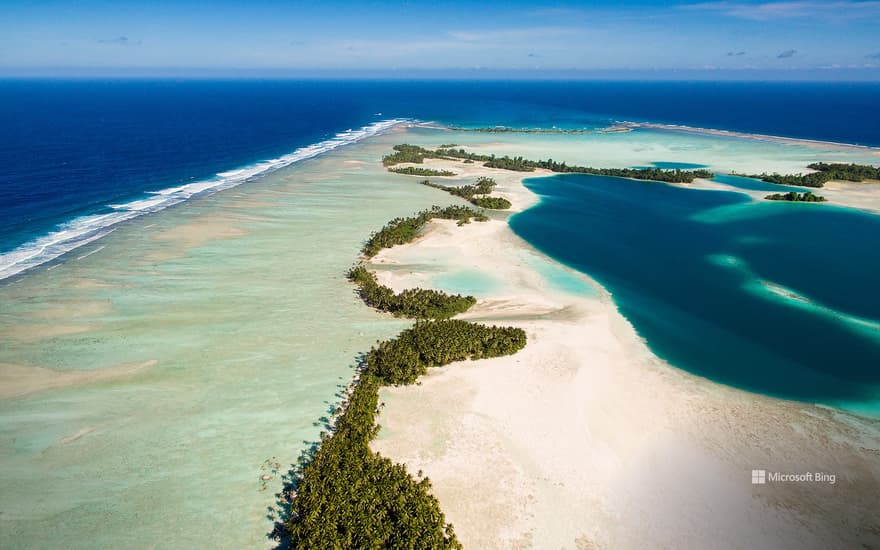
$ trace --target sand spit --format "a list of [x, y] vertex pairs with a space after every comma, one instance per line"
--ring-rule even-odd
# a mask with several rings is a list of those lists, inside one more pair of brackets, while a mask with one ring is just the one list
[[[821, 407], [764, 397], [721, 386], [673, 368], [653, 355], [605, 293], [598, 298], [556, 292], [517, 252], [531, 249], [510, 230], [503, 215], [488, 222], [456, 227], [454, 223], [434, 220], [417, 242], [381, 251], [373, 261], [384, 283], [398, 290], [430, 281], [418, 258], [440, 258], [447, 270], [480, 269], [506, 281], [504, 286], [484, 297], [463, 318], [519, 326], [528, 332], [529, 344], [515, 356], [455, 364], [432, 370], [417, 386], [383, 389], [382, 431], [372, 448], [416, 471], [423, 470], [433, 483], [433, 491], [466, 548], [822, 548], [859, 548], [880, 546], [880, 423]], [[489, 175], [499, 182], [497, 194], [510, 199], [518, 211], [536, 200], [515, 174], [445, 161], [429, 161], [425, 165], [448, 168], [464, 176]], [[753, 472], [811, 474], [815, 481], [751, 483]]]

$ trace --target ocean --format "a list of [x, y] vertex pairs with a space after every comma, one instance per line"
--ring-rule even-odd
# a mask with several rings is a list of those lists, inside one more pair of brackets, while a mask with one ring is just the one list
[[880, 85], [871, 83], [554, 82], [346, 81], [8, 80], [0, 81], [0, 205], [0, 277], [12, 276], [103, 235], [117, 223], [170, 206], [197, 195], [240, 183], [253, 175], [298, 160], [297, 149], [328, 140], [356, 141], [360, 136], [344, 133], [381, 121], [397, 118], [428, 120], [468, 127], [484, 126], [594, 128], [625, 120], [680, 124], [867, 145], [880, 145], [880, 114], [874, 107]]
[[[438, 201], [436, 191], [384, 170], [379, 159], [403, 139], [426, 144], [457, 142], [504, 154], [542, 156], [596, 166], [707, 166], [715, 171], [796, 170], [817, 158], [864, 162], [870, 153], [648, 130], [616, 134], [496, 134], [395, 127], [396, 120], [431, 120], [459, 127], [598, 128], [620, 120], [639, 120], [880, 145], [880, 112], [873, 108], [879, 84], [262, 81], [0, 81], [0, 377], [0, 547], [45, 548], [61, 540], [74, 547], [270, 547], [271, 509], [288, 465], [319, 438], [322, 417], [332, 412], [360, 354], [408, 324], [366, 308], [344, 279], [366, 236], [393, 217], [408, 215]], [[872, 286], [879, 277], [877, 216], [827, 205], [753, 204], [740, 190], [780, 189], [750, 179], [719, 175], [728, 192], [681, 189], [660, 184], [560, 175], [527, 182], [544, 200], [511, 220], [513, 228], [537, 248], [599, 281], [651, 348], [674, 365], [736, 387], [871, 413], [877, 402], [877, 298]], [[597, 288], [531, 251], [527, 260], [554, 290], [599, 297]], [[492, 275], [470, 271], [436, 274], [431, 284], [453, 291], [490, 293], [504, 285]]]

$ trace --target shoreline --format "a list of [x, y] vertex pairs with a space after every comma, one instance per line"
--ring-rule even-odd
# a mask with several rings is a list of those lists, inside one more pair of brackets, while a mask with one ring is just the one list
[[[834, 207], [851, 209], [873, 214], [880, 214], [880, 184], [874, 183], [865, 183], [830, 181], [820, 188], [814, 188], [802, 187], [800, 192], [811, 192], [825, 197], [826, 201], [819, 203], [797, 203], [774, 201], [780, 204], [794, 204], [801, 205], [808, 204], [820, 208]], [[668, 185], [689, 189], [715, 191], [725, 191], [743, 194], [752, 198], [753, 202], [762, 204], [775, 202], [765, 198], [768, 194], [787, 192], [786, 186], [780, 186], [780, 191], [747, 189], [716, 181], [697, 178], [690, 184], [669, 183]]]
[[[877, 422], [836, 410], [771, 398], [716, 384], [672, 367], [654, 356], [602, 288], [599, 299], [552, 290], [545, 279], [518, 254], [527, 253], [552, 262], [511, 232], [505, 216], [495, 216], [488, 222], [458, 227], [434, 220], [416, 242], [381, 251], [370, 263], [381, 283], [398, 291], [428, 285], [438, 270], [488, 272], [506, 283], [458, 319], [506, 323], [526, 330], [530, 343], [517, 355], [431, 369], [418, 386], [383, 389], [379, 397], [387, 404], [378, 420], [384, 428], [370, 448], [430, 477], [435, 497], [466, 548], [555, 547], [582, 548], [698, 547], [713, 539], [716, 547], [839, 547], [878, 541], [880, 525], [870, 524], [873, 494], [880, 489], [880, 434], [871, 433]], [[490, 176], [500, 183], [494, 193], [513, 202], [510, 213], [523, 210], [539, 199], [521, 184], [523, 178], [545, 175], [538, 172], [519, 174], [441, 160], [427, 160], [425, 166], [456, 169], [459, 177]], [[832, 486], [777, 485], [756, 488], [749, 482], [751, 469], [821, 471], [842, 473], [845, 464], [847, 478]]]
[[449, 125], [434, 121], [417, 121], [408, 123], [413, 126], [443, 130], [482, 133], [567, 134], [603, 134], [626, 133], [640, 128], [699, 135], [745, 139], [811, 147], [828, 147], [845, 150], [854, 149], [860, 151], [869, 151], [880, 157], [880, 146], [866, 145], [815, 139], [790, 137], [741, 131], [699, 127], [684, 125], [629, 121], [623, 120], [604, 127], [590, 130], [582, 129], [530, 128], [519, 128], [502, 127], [496, 128], [466, 128]]
[[796, 138], [738, 131], [697, 127], [682, 125], [627, 121], [623, 121], [611, 127], [635, 129], [641, 128], [722, 137], [730, 137], [812, 147], [831, 147], [841, 149], [856, 149], [862, 151], [871, 151], [876, 155], [880, 156], [880, 147], [874, 146], [827, 141], [804, 138]]
[[275, 158], [262, 160], [216, 173], [214, 176], [187, 183], [177, 184], [154, 191], [147, 191], [120, 203], [103, 205], [107, 212], [79, 215], [56, 225], [53, 230], [30, 239], [10, 250], [0, 253], [0, 285], [44, 264], [65, 260], [64, 256], [81, 247], [97, 241], [113, 232], [122, 224], [198, 198], [202, 198], [243, 184], [299, 162], [311, 159], [345, 146], [356, 144], [365, 139], [383, 134], [403, 125], [410, 124], [410, 120], [397, 118], [384, 120], [367, 125], [355, 130], [349, 129], [325, 140], [299, 147], [287, 154]]

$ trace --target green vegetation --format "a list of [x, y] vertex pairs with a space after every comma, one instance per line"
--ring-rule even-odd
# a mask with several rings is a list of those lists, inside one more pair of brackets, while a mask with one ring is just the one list
[[[466, 359], [478, 359], [512, 354], [526, 346], [526, 333], [520, 328], [488, 326], [447, 318], [471, 307], [476, 301], [473, 297], [451, 296], [441, 292], [417, 289], [396, 294], [389, 288], [379, 285], [374, 274], [359, 264], [347, 273], [347, 278], [357, 284], [365, 303], [381, 310], [421, 319], [429, 317], [441, 320], [422, 320], [393, 339], [378, 343], [361, 359], [359, 380], [346, 392], [347, 399], [334, 411], [335, 421], [327, 421], [330, 432], [321, 434], [321, 441], [301, 456], [278, 503], [280, 518], [273, 533], [281, 548], [305, 549], [320, 548], [355, 548], [362, 549], [405, 548], [414, 550], [461, 549], [451, 524], [447, 523], [437, 500], [430, 493], [430, 481], [419, 472], [417, 478], [410, 475], [403, 466], [370, 450], [369, 443], [380, 431], [375, 419], [379, 409], [378, 390], [383, 385], [413, 384], [428, 368]], [[371, 256], [384, 247], [412, 240], [427, 221], [433, 218], [457, 219], [461, 225], [471, 219], [486, 220], [485, 214], [468, 207], [456, 206], [441, 208], [435, 206], [412, 217], [392, 220], [380, 232], [373, 234], [364, 249], [364, 254]], [[479, 189], [491, 189], [495, 182], [477, 182]]]
[[362, 265], [356, 265], [347, 274], [347, 278], [358, 286], [360, 296], [366, 304], [378, 310], [391, 313], [398, 316], [421, 319], [445, 319], [466, 311], [477, 302], [473, 296], [450, 295], [440, 291], [425, 289], [408, 289], [396, 295], [391, 288], [378, 284], [375, 275]]
[[335, 429], [330, 435], [324, 435], [310, 459], [301, 458], [299, 469], [294, 471], [295, 496], [289, 503], [291, 508], [277, 534], [285, 539], [283, 546], [298, 549], [327, 548], [381, 549], [385, 548], [432, 549], [461, 549], [460, 544], [430, 490], [430, 481], [419, 474], [418, 478], [411, 477], [404, 466], [371, 451], [368, 444], [380, 430], [374, 420], [378, 410], [378, 389], [385, 384], [411, 384], [430, 367], [445, 365], [458, 360], [486, 358], [512, 354], [523, 348], [526, 342], [526, 334], [522, 329], [481, 325], [458, 320], [421, 321], [391, 340], [380, 343], [365, 356], [360, 379], [338, 413]]
[[676, 169], [668, 170], [656, 168], [644, 169], [620, 168], [597, 168], [578, 166], [570, 166], [563, 162], [556, 162], [551, 159], [535, 161], [528, 160], [521, 157], [506, 157], [492, 158], [483, 164], [487, 167], [518, 171], [533, 171], [537, 169], [544, 169], [559, 173], [576, 173], [627, 178], [675, 183], [690, 183], [697, 178], [709, 179], [715, 175], [711, 172], [703, 169], [693, 170], [684, 170]]
[[477, 197], [477, 195], [489, 195], [497, 184], [494, 179], [486, 177], [480, 177], [474, 185], [452, 186], [446, 186], [434, 183], [427, 180], [420, 182], [424, 185], [442, 190], [459, 197], [464, 198], [476, 206], [487, 209], [507, 209], [511, 207], [511, 203], [506, 199], [498, 197], [491, 197], [485, 196]]
[[386, 384], [411, 384], [430, 367], [445, 365], [455, 361], [495, 357], [513, 354], [526, 345], [526, 335], [522, 328], [487, 326], [456, 319], [435, 321], [420, 321], [391, 340], [379, 343], [377, 347], [372, 348], [365, 358], [365, 372], [380, 379]]
[[814, 193], [808, 191], [804, 193], [790, 192], [783, 194], [779, 193], [768, 195], [764, 199], [779, 201], [802, 202], [826, 202], [827, 200], [825, 197], [812, 194]]
[[470, 202], [476, 206], [486, 209], [503, 210], [508, 209], [512, 206], [511, 202], [504, 198], [500, 197], [478, 197], [470, 200]]
[[468, 200], [472, 199], [475, 195], [482, 195], [489, 194], [497, 184], [492, 178], [481, 177], [477, 181], [475, 185], [451, 186], [446, 186], [433, 183], [428, 180], [424, 180], [421, 184], [431, 187], [443, 190], [451, 194]]
[[455, 173], [447, 170], [437, 170], [428, 168], [414, 167], [403, 167], [401, 168], [389, 168], [388, 170], [391, 172], [404, 175], [425, 176], [452, 176], [456, 175]]
[[[277, 512], [280, 518], [272, 535], [280, 543], [278, 548], [355, 548], [362, 549], [403, 548], [415, 550], [462, 549], [431, 491], [430, 481], [420, 473], [413, 478], [402, 465], [371, 451], [369, 443], [380, 430], [376, 422], [379, 404], [378, 393], [382, 385], [413, 384], [429, 367], [440, 366], [461, 360], [494, 357], [516, 353], [526, 345], [526, 333], [520, 328], [489, 326], [448, 318], [465, 311], [476, 303], [476, 298], [422, 289], [410, 289], [397, 294], [388, 287], [379, 284], [375, 275], [362, 264], [351, 268], [345, 276], [356, 285], [365, 303], [382, 311], [418, 319], [415, 325], [390, 340], [380, 342], [361, 358], [359, 379], [349, 388], [341, 405], [334, 412], [334, 420], [327, 420], [329, 433], [322, 432], [320, 441], [300, 457], [298, 464], [290, 473], [290, 481], [279, 497]], [[413, 241], [428, 221], [434, 218], [456, 220], [459, 225], [488, 219], [481, 210], [455, 205], [444, 208], [436, 206], [405, 218], [395, 218], [369, 237], [361, 252], [372, 258], [380, 249]], [[481, 178], [474, 184], [455, 189], [423, 182], [470, 200], [504, 200], [487, 196], [497, 184], [491, 178]], [[386, 167], [403, 162], [421, 163], [426, 158], [439, 158], [435, 153], [416, 146], [399, 145], [383, 161]]]
[[438, 147], [441, 148], [449, 148], [458, 146], [458, 144], [452, 143], [450, 144], [442, 144]]
[[826, 182], [837, 180], [842, 181], [861, 182], [867, 180], [880, 180], [880, 168], [867, 165], [832, 163], [817, 162], [807, 166], [816, 172], [805, 174], [795, 174], [781, 175], [777, 173], [746, 176], [765, 181], [770, 183], [818, 188], [823, 187]]
[[323, 435], [320, 444], [309, 459], [301, 458], [301, 467], [294, 472], [295, 496], [289, 503], [290, 508], [283, 525], [278, 527], [276, 534], [283, 539], [281, 547], [306, 550], [321, 548], [341, 549], [346, 548], [370, 549], [393, 548], [430, 549], [461, 549], [451, 525], [447, 523], [436, 499], [430, 493], [430, 483], [427, 478], [417, 479], [409, 475], [404, 466], [371, 451], [368, 443], [379, 431], [374, 419], [378, 409], [378, 391], [382, 380], [369, 374], [362, 374], [338, 418], [332, 435]]
[[388, 223], [379, 231], [371, 235], [363, 247], [362, 252], [366, 257], [373, 257], [380, 249], [389, 248], [395, 245], [410, 242], [416, 238], [421, 230], [428, 221], [435, 218], [457, 220], [459, 225], [469, 223], [471, 219], [478, 221], [487, 221], [488, 217], [483, 212], [469, 207], [456, 205], [443, 208], [435, 206], [430, 209], [419, 212], [416, 216], [404, 218], [396, 218]]
[[570, 166], [563, 162], [556, 162], [551, 159], [534, 161], [518, 157], [487, 155], [466, 152], [464, 149], [440, 148], [435, 151], [412, 145], [398, 145], [394, 147], [395, 153], [384, 157], [383, 162], [387, 167], [400, 162], [412, 162], [421, 163], [426, 158], [455, 159], [474, 162], [483, 162], [485, 167], [515, 171], [531, 172], [537, 169], [544, 169], [559, 173], [579, 173], [675, 183], [690, 183], [697, 178], [710, 178], [715, 175], [710, 171], [701, 169], [695, 170], [667, 170], [656, 168], [649, 169], [613, 168], [597, 168], [578, 166]]
[[425, 158], [441, 158], [441, 156], [421, 147], [407, 144], [402, 144], [393, 146], [394, 153], [387, 155], [383, 158], [383, 165], [387, 167], [402, 163], [415, 163], [422, 164]]
[[865, 180], [880, 180], [880, 167], [876, 167], [868, 165], [817, 162], [809, 165], [808, 168], [815, 170], [828, 175], [831, 180], [836, 180], [856, 182], [861, 182]]

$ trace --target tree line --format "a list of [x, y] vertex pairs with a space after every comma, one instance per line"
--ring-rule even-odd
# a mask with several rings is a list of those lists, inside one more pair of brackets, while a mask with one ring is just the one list
[[367, 305], [381, 311], [391, 313], [396, 316], [420, 319], [445, 319], [466, 311], [476, 303], [474, 296], [450, 295], [444, 292], [431, 289], [408, 289], [396, 294], [391, 288], [379, 284], [375, 275], [363, 265], [359, 264], [350, 269], [346, 277], [357, 286], [359, 295]]
[[478, 207], [488, 209], [508, 209], [512, 206], [508, 200], [501, 197], [490, 197], [485, 195], [489, 195], [497, 184], [494, 179], [486, 177], [479, 177], [474, 185], [448, 186], [433, 183], [429, 180], [425, 180], [421, 182], [424, 185], [442, 190], [459, 197], [463, 198]]
[[[345, 549], [368, 549], [403, 548], [415, 550], [458, 550], [462, 547], [431, 491], [430, 481], [420, 473], [411, 476], [404, 466], [371, 451], [368, 443], [378, 434], [379, 390], [382, 385], [412, 384], [430, 368], [462, 360], [495, 357], [516, 353], [526, 345], [527, 334], [520, 328], [489, 326], [445, 317], [455, 309], [468, 309], [476, 300], [472, 297], [451, 296], [418, 289], [391, 297], [393, 291], [378, 284], [374, 275], [361, 264], [348, 271], [347, 277], [357, 285], [366, 303], [379, 308], [394, 307], [403, 317], [436, 317], [440, 320], [420, 320], [393, 339], [377, 343], [361, 360], [358, 379], [336, 411], [329, 432], [322, 432], [320, 442], [309, 452], [303, 454], [291, 474], [291, 481], [280, 499], [284, 516], [273, 534], [280, 541], [279, 548], [308, 549], [320, 548]], [[407, 239], [432, 217], [447, 217], [466, 221], [480, 213], [467, 207], [435, 207], [410, 218], [399, 218], [386, 225], [389, 237], [377, 240], [377, 245]], [[398, 299], [403, 305], [391, 305]]]
[[816, 171], [805, 174], [781, 174], [775, 173], [771, 174], [763, 173], [759, 175], [751, 175], [745, 176], [776, 184], [820, 188], [830, 181], [839, 181], [862, 182], [866, 180], [880, 180], [880, 168], [868, 165], [815, 162], [806, 167]]
[[430, 481], [420, 475], [416, 478], [410, 475], [404, 466], [373, 452], [368, 445], [379, 431], [374, 419], [378, 411], [378, 392], [382, 382], [380, 378], [364, 373], [343, 405], [344, 411], [337, 419], [332, 434], [323, 434], [320, 442], [310, 459], [302, 461], [295, 473], [295, 495], [289, 504], [289, 511], [278, 535], [281, 539], [279, 547], [305, 550], [320, 549], [365, 549], [406, 548], [424, 550], [462, 548], [439, 506], [437, 499], [430, 494]]
[[809, 192], [800, 193], [794, 192], [770, 194], [765, 197], [766, 200], [800, 202], [826, 202], [827, 200], [825, 197], [812, 194], [814, 193], [807, 191]]
[[459, 225], [469, 223], [471, 219], [478, 221], [487, 221], [488, 217], [483, 212], [466, 206], [453, 205], [443, 208], [434, 205], [431, 209], [422, 211], [411, 217], [393, 219], [377, 232], [370, 235], [362, 249], [362, 253], [368, 258], [373, 256], [382, 249], [409, 242], [415, 239], [428, 221], [435, 218], [456, 220]]
[[437, 500], [430, 492], [430, 481], [419, 472], [415, 478], [403, 466], [370, 450], [369, 443], [380, 430], [374, 419], [378, 411], [378, 390], [383, 385], [413, 384], [428, 368], [466, 359], [478, 359], [512, 354], [526, 346], [526, 333], [520, 328], [487, 326], [459, 320], [419, 321], [394, 339], [381, 342], [366, 355], [358, 382], [342, 407], [332, 432], [324, 435], [310, 460], [304, 460], [295, 474], [295, 494], [283, 526], [283, 547], [299, 549], [331, 548], [360, 549], [405, 548], [410, 549], [462, 549], [451, 524], [447, 523]]
[[572, 165], [550, 159], [537, 161], [526, 159], [521, 156], [512, 157], [508, 156], [498, 157], [493, 154], [489, 155], [470, 153], [461, 148], [441, 148], [434, 150], [408, 144], [394, 145], [394, 153], [384, 156], [383, 163], [387, 167], [402, 162], [422, 163], [426, 158], [454, 160], [462, 160], [466, 162], [482, 162], [485, 167], [514, 171], [531, 172], [537, 169], [544, 169], [558, 173], [577, 173], [676, 183], [689, 183], [698, 178], [708, 179], [715, 176], [711, 171], [702, 169], [692, 170], [649, 168], [644, 169], [624, 168], [597, 168]]
[[442, 158], [441, 155], [435, 153], [419, 146], [407, 144], [400, 144], [392, 147], [394, 152], [383, 157], [383, 166], [388, 167], [403, 163], [413, 163], [422, 164], [425, 158]]
[[439, 170], [427, 168], [415, 167], [402, 167], [400, 168], [389, 168], [388, 171], [395, 173], [404, 175], [425, 176], [423, 177], [436, 176], [447, 177], [457, 175], [453, 172], [448, 170]]
[[413, 327], [402, 332], [397, 338], [380, 343], [369, 351], [365, 359], [365, 372], [381, 379], [385, 384], [400, 385], [412, 384], [431, 367], [440, 366], [467, 359], [473, 360], [514, 354], [526, 345], [526, 334], [521, 328], [488, 326], [456, 319], [446, 319], [433, 321], [418, 321]]

